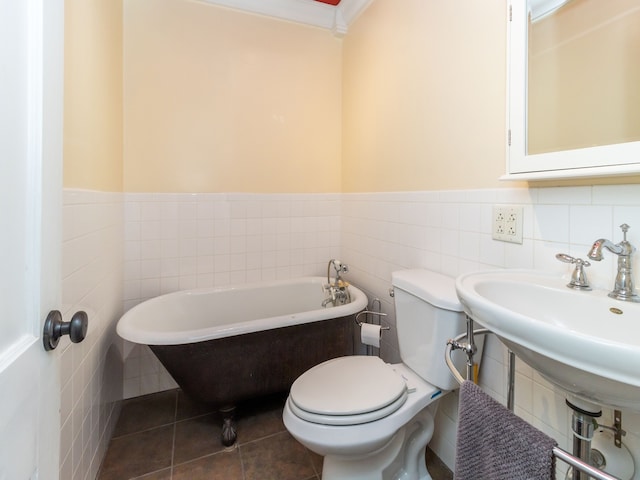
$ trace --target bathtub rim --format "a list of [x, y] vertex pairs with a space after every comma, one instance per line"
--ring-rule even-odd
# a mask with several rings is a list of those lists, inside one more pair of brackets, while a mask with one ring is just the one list
[[176, 330], [171, 332], [142, 330], [135, 325], [135, 315], [143, 308], [148, 308], [151, 303], [162, 301], [172, 297], [184, 297], [195, 293], [200, 294], [213, 294], [220, 292], [249, 290], [267, 286], [282, 286], [304, 282], [316, 284], [326, 284], [326, 278], [317, 276], [305, 276], [291, 279], [256, 282], [220, 287], [202, 288], [183, 290], [157, 296], [140, 303], [124, 313], [118, 321], [116, 329], [118, 335], [123, 339], [133, 343], [145, 345], [176, 345], [193, 343], [285, 327], [354, 315], [367, 308], [368, 300], [364, 292], [353, 285], [349, 285], [351, 300], [350, 304], [327, 308], [323, 308], [290, 314], [257, 319], [219, 326], [188, 330]]

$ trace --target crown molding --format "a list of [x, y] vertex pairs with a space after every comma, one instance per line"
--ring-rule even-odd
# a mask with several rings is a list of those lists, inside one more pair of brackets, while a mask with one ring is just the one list
[[198, 0], [203, 2], [286, 20], [309, 25], [329, 30], [339, 37], [345, 36], [350, 25], [374, 0], [343, 0], [336, 6], [331, 5], [313, 0]]

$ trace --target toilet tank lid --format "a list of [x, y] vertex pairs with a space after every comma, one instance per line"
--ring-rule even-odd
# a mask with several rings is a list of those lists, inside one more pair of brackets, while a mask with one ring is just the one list
[[423, 269], [411, 269], [392, 272], [392, 284], [395, 288], [400, 289], [420, 298], [436, 307], [457, 312], [462, 312], [463, 308], [457, 296], [455, 286], [455, 279], [439, 273]]

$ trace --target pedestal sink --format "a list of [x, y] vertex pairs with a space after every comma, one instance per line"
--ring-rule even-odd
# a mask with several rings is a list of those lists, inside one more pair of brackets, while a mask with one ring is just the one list
[[566, 288], [567, 280], [558, 275], [535, 271], [515, 270], [495, 270], [461, 275], [456, 282], [457, 292], [466, 313], [476, 321], [497, 335], [506, 346], [549, 381], [580, 399], [592, 403], [640, 412], [640, 304], [620, 301], [609, 298], [606, 290], [579, 291]]

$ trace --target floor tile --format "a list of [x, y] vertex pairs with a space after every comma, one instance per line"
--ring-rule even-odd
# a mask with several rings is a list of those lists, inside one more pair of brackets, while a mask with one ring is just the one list
[[245, 480], [301, 480], [312, 478], [316, 475], [307, 449], [290, 436], [289, 432], [283, 432], [258, 441], [248, 443], [240, 446], [240, 450], [245, 474]]
[[[315, 471], [318, 475], [318, 477], [321, 477], [324, 457], [315, 453], [316, 452], [308, 451], [309, 454]], [[440, 480], [438, 479], [433, 479], [436, 480]]]
[[174, 450], [174, 462], [177, 464], [222, 451], [225, 447], [221, 443], [221, 429], [220, 418], [214, 414], [210, 414], [181, 421], [176, 423]]
[[[125, 401], [114, 435], [100, 470], [99, 480], [315, 480], [321, 478], [323, 458], [302, 446], [287, 432], [282, 421], [282, 410], [286, 397], [281, 395], [259, 399], [239, 405], [237, 414], [238, 446], [230, 451], [224, 449], [220, 442], [221, 416], [209, 407], [192, 401], [179, 390], [172, 390]], [[427, 455], [428, 468], [434, 480], [452, 480], [453, 474], [429, 449]]]
[[124, 401], [118, 422], [115, 428], [113, 436], [117, 437], [128, 434], [171, 423], [175, 421], [177, 390], [171, 390], [165, 392], [133, 398]]
[[178, 465], [174, 467], [172, 480], [243, 480], [243, 474], [240, 456], [237, 448], [233, 451], [229, 452], [222, 452], [205, 457], [186, 463]]
[[102, 465], [99, 477], [100, 480], [123, 480], [137, 477], [147, 473], [153, 472], [172, 466], [172, 455], [174, 431], [174, 424], [112, 439]]
[[285, 400], [277, 398], [268, 398], [259, 402], [254, 402], [240, 406], [238, 409], [237, 421], [238, 437], [238, 443], [241, 445], [286, 430], [282, 418], [282, 407]]
[[155, 472], [136, 477], [132, 480], [172, 480], [172, 468], [168, 468], [160, 471]]

